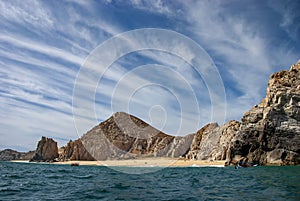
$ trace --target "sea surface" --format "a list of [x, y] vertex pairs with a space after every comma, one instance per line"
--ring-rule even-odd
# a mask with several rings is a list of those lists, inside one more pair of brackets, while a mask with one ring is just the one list
[[[43, 164], [0, 162], [0, 200], [244, 200], [300, 200], [300, 166], [278, 167], [255, 167], [239, 169], [234, 169], [234, 167], [226, 167], [222, 168], [214, 167], [186, 167], [180, 168], [174, 167], [161, 169], [153, 167], [146, 168], [134, 167], [128, 167], [128, 172], [139, 173], [137, 174], [127, 174], [108, 167], [94, 166], [79, 166]], [[151, 170], [150, 173], [139, 174], [146, 170]]]

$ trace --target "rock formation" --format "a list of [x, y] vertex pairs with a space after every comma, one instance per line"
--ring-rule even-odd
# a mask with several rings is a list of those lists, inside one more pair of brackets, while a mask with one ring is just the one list
[[51, 162], [55, 160], [59, 155], [58, 156], [58, 151], [57, 142], [50, 138], [42, 137], [42, 138], [38, 143], [37, 147], [35, 151], [35, 154], [30, 161], [45, 162]]
[[60, 148], [59, 159], [58, 159], [59, 161], [76, 160], [87, 160], [91, 161], [95, 160], [85, 148], [82, 143], [80, 139], [78, 139], [74, 141], [70, 140], [67, 145]]
[[277, 165], [300, 164], [300, 71], [300, 62], [292, 66], [289, 71], [283, 71], [273, 74], [270, 78], [267, 89], [266, 96], [259, 105], [255, 106], [244, 114], [242, 122], [232, 121], [220, 127], [216, 123], [208, 124], [197, 132], [190, 149], [186, 157], [191, 159], [200, 160], [227, 160], [227, 164], [233, 164], [239, 161], [251, 161], [263, 165]]
[[19, 152], [14, 150], [8, 149], [4, 149], [6, 150], [0, 151], [0, 161], [4, 161], [19, 160], [30, 160], [33, 156], [35, 152], [34, 151], [24, 152]]
[[[184, 156], [189, 159], [200, 160], [226, 160], [228, 164], [233, 164], [239, 161], [252, 161], [261, 165], [272, 164], [282, 165], [289, 164], [300, 164], [300, 110], [300, 63], [297, 64], [292, 66], [289, 71], [282, 71], [271, 76], [268, 85], [266, 96], [259, 105], [255, 106], [247, 112], [245, 114], [241, 122], [235, 121], [231, 121], [221, 126], [215, 123], [211, 123], [200, 129], [197, 133], [188, 135], [183, 137], [177, 137], [165, 134], [132, 115], [120, 112], [116, 113], [107, 120], [101, 123], [85, 134], [80, 140], [84, 146], [78, 144], [76, 155], [70, 153], [74, 153], [73, 148], [69, 149], [65, 149], [65, 157], [71, 159], [86, 159], [91, 157], [85, 152], [88, 151], [96, 160], [117, 159], [122, 159], [143, 156], [160, 156], [177, 157]], [[80, 141], [75, 141], [77, 145]]]
[[188, 135], [184, 137], [176, 137], [168, 135], [152, 127], [143, 121], [131, 115], [121, 112], [117, 112], [110, 118], [96, 126], [85, 134], [80, 139], [75, 141], [78, 146], [76, 154], [74, 154], [74, 149], [69, 147], [75, 147], [69, 144], [64, 148], [63, 157], [59, 158], [74, 160], [90, 160], [91, 157], [97, 160], [133, 158], [143, 156], [166, 156], [177, 157], [185, 155], [188, 150], [194, 135]]
[[192, 143], [189, 151], [186, 156], [186, 158], [196, 160], [227, 160], [229, 152], [232, 141], [240, 127], [240, 123], [236, 121], [231, 121], [220, 127], [217, 123], [212, 123], [205, 126], [198, 131], [195, 136]]
[[247, 112], [245, 114], [242, 120], [241, 126], [231, 145], [230, 156], [228, 160], [233, 163], [239, 160], [253, 161], [262, 164], [274, 164], [278, 165], [293, 164], [300, 164], [300, 61], [297, 64], [292, 66], [289, 71], [283, 71], [273, 74], [270, 78], [267, 89], [266, 96], [259, 105], [255, 106]]

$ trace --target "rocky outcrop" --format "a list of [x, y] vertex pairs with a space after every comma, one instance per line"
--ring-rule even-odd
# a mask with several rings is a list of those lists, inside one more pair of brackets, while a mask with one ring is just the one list
[[59, 155], [58, 156], [58, 151], [57, 142], [50, 138], [42, 137], [43, 138], [39, 141], [34, 155], [30, 161], [43, 162], [51, 162], [55, 160]]
[[30, 160], [33, 156], [35, 153], [34, 151], [24, 152], [20, 152], [10, 149], [6, 149], [2, 151], [0, 151], [0, 161], [4, 161], [19, 160]]
[[289, 71], [283, 71], [273, 74], [270, 78], [267, 89], [266, 96], [259, 105], [255, 106], [246, 113], [242, 119], [241, 127], [233, 141], [231, 148], [231, 153], [228, 161], [234, 163], [240, 160], [251, 161], [261, 164], [271, 164], [275, 165], [296, 164], [300, 164], [300, 61], [297, 64], [292, 66]]
[[181, 157], [185, 157], [185, 156], [188, 152], [190, 150], [190, 146], [194, 138], [195, 134], [188, 134], [190, 135], [182, 136], [178, 136], [174, 137], [173, 141], [166, 147], [164, 154], [162, 151], [161, 156], [163, 156], [176, 158]]
[[220, 127], [215, 123], [208, 124], [197, 132], [194, 138], [189, 151], [186, 155], [187, 158], [197, 160], [227, 160], [227, 164], [234, 164], [240, 161], [250, 161], [264, 165], [279, 165], [300, 164], [300, 61], [297, 64], [292, 66], [289, 71], [283, 71], [273, 74], [270, 78], [267, 89], [266, 96], [259, 105], [255, 106], [243, 115], [242, 123], [235, 121], [231, 121]]
[[85, 148], [80, 139], [78, 139], [74, 141], [70, 140], [67, 145], [60, 148], [59, 159], [58, 159], [59, 161], [76, 160], [87, 160], [91, 161], [95, 160]]
[[228, 156], [230, 149], [230, 145], [232, 141], [240, 127], [240, 123], [236, 121], [231, 121], [220, 127], [217, 123], [212, 123], [205, 126], [198, 131], [195, 136], [192, 143], [189, 151], [186, 155], [186, 158], [196, 160], [225, 160]]

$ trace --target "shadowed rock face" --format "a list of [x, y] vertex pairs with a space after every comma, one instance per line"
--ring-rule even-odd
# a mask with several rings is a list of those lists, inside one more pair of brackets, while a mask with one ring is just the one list
[[270, 78], [267, 89], [266, 96], [259, 105], [255, 106], [247, 112], [246, 112], [242, 120], [241, 126], [231, 146], [231, 152], [230, 159], [233, 163], [239, 160], [247, 160], [256, 162], [262, 164], [275, 164], [279, 165], [292, 164], [300, 164], [300, 62], [293, 66], [287, 71], [283, 71], [273, 74]]
[[53, 161], [59, 156], [58, 153], [57, 142], [50, 138], [42, 137], [42, 138], [38, 143], [35, 153], [35, 154], [30, 161], [45, 162], [49, 162]]

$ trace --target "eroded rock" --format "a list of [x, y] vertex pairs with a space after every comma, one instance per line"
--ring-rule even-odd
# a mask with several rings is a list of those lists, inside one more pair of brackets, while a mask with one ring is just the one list
[[300, 164], [300, 86], [300, 64], [299, 62], [286, 71], [282, 71], [271, 76], [269, 81], [265, 99], [258, 105], [246, 112], [242, 120], [241, 126], [235, 138], [231, 148], [230, 162], [234, 163], [238, 160], [247, 160], [256, 162], [260, 164], [284, 165], [289, 164]]
[[50, 138], [47, 138], [43, 136], [41, 140], [39, 141], [34, 155], [30, 161], [45, 162], [51, 162], [55, 160], [59, 155], [58, 156], [58, 151], [57, 142]]

